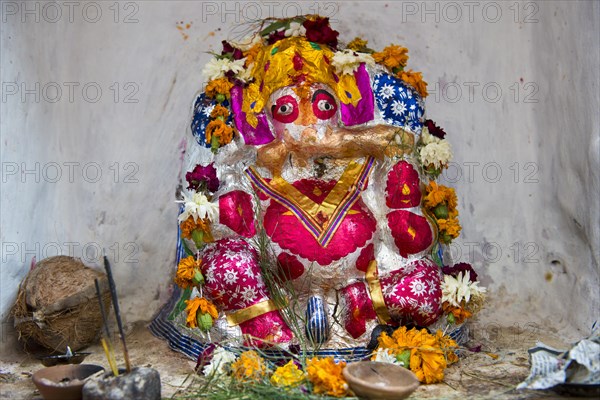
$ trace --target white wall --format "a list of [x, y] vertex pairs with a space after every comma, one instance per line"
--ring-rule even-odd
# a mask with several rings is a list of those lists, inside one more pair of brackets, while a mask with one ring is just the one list
[[[1, 137], [2, 182], [1, 199], [2, 252], [0, 314], [4, 321], [34, 253], [38, 259], [62, 251], [98, 263], [93, 251], [104, 246], [112, 259], [126, 321], [149, 320], [167, 297], [175, 250], [176, 207], [173, 201], [180, 166], [181, 144], [189, 122], [190, 103], [203, 82], [200, 71], [222, 39], [248, 17], [291, 16], [300, 6], [305, 13], [318, 11], [331, 17], [346, 42], [358, 35], [369, 40], [371, 47], [379, 49], [392, 42], [410, 48], [409, 67], [423, 72], [432, 93], [427, 99], [428, 115], [446, 129], [455, 151], [455, 163], [445, 177], [459, 192], [463, 237], [451, 248], [457, 260], [472, 261], [493, 293], [480, 321], [525, 327], [528, 322], [542, 325], [569, 338], [585, 334], [598, 315], [599, 303], [599, 87], [599, 4], [592, 1], [484, 2], [471, 5], [460, 2], [321, 2], [256, 2], [142, 1], [118, 3], [100, 1], [69, 6], [61, 2], [48, 6], [46, 2], [3, 2], [1, 29], [2, 84]], [[178, 22], [191, 23], [190, 29], [177, 30]], [[56, 85], [63, 91], [55, 103]], [[22, 176], [22, 169], [35, 170], [39, 171]], [[3, 336], [12, 333], [5, 322]], [[103, 92], [93, 103], [98, 86]], [[70, 100], [69, 87], [75, 88]]]

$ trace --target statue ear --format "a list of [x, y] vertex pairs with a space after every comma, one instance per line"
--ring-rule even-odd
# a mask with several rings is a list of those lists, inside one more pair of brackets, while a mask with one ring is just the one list
[[[206, 138], [205, 131], [207, 126], [211, 120], [210, 115], [210, 111], [214, 106], [218, 104], [216, 100], [207, 98], [205, 93], [201, 93], [197, 97], [194, 103], [192, 120], [191, 125], [191, 130], [193, 135], [196, 139], [197, 143], [205, 147], [210, 148], [211, 144], [206, 142]], [[230, 115], [226, 121], [227, 125], [232, 123], [232, 116]], [[222, 104], [225, 108], [229, 106], [229, 103], [226, 99]]]
[[387, 73], [377, 73], [373, 78], [373, 91], [375, 95], [378, 108], [382, 118], [390, 125], [405, 128], [416, 134], [420, 134], [423, 126], [424, 116], [424, 103], [418, 92], [400, 79]]
[[261, 145], [269, 143], [274, 140], [274, 136], [267, 119], [264, 110], [257, 114], [256, 115], [258, 122], [256, 127], [253, 127], [248, 123], [246, 113], [242, 111], [243, 95], [243, 87], [235, 85], [230, 91], [231, 97], [231, 106], [234, 117], [235, 124], [237, 129], [240, 133], [246, 145]]
[[351, 126], [366, 123], [374, 119], [374, 95], [371, 87], [370, 78], [363, 62], [354, 74], [354, 75], [358, 89], [360, 93], [361, 97], [356, 106], [349, 104], [341, 103], [340, 110], [342, 123], [346, 126]]

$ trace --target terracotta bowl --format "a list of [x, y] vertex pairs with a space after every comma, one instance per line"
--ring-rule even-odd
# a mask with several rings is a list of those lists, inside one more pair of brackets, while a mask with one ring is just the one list
[[104, 371], [104, 368], [98, 365], [86, 364], [81, 364], [77, 365], [59, 365], [41, 369], [32, 375], [32, 380], [42, 396], [46, 400], [80, 400], [82, 397], [82, 389], [86, 378], [100, 371]]
[[388, 363], [368, 361], [362, 361], [348, 364], [343, 371], [344, 376], [353, 392], [359, 397], [367, 399], [386, 399], [390, 400], [403, 399], [407, 397], [418, 388], [419, 382], [416, 376], [409, 370], [401, 366]]

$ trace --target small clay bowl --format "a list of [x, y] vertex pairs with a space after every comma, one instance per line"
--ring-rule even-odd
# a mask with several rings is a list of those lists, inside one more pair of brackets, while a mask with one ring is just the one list
[[32, 375], [32, 380], [42, 396], [46, 400], [78, 400], [82, 399], [82, 389], [85, 383], [85, 379], [95, 374], [100, 371], [104, 371], [104, 368], [98, 365], [86, 364], [70, 365], [59, 365], [41, 369]]
[[390, 400], [403, 399], [407, 397], [418, 388], [419, 382], [416, 376], [409, 370], [401, 366], [388, 363], [368, 361], [362, 361], [348, 364], [343, 370], [343, 374], [351, 389], [358, 397], [368, 399], [385, 399]]
[[56, 365], [75, 364], [80, 364], [87, 356], [92, 353], [86, 352], [77, 352], [70, 355], [64, 354], [60, 355], [48, 356], [39, 358], [44, 366], [48, 367]]

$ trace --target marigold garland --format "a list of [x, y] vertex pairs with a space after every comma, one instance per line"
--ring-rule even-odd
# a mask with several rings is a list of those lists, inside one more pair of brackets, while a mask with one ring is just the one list
[[415, 72], [410, 70], [402, 71], [399, 75], [401, 80], [415, 88], [420, 95], [424, 98], [428, 96], [427, 87], [427, 83], [423, 80], [421, 72]]
[[199, 310], [201, 314], [208, 314], [214, 319], [218, 319], [218, 312], [215, 305], [210, 301], [203, 297], [202, 298], [196, 297], [190, 300], [186, 300], [186, 310], [187, 314], [186, 325], [191, 328], [195, 328], [198, 327], [198, 323], [197, 319]]
[[180, 287], [184, 289], [189, 288], [196, 286], [193, 280], [195, 276], [196, 272], [200, 270], [201, 263], [202, 259], [198, 260], [193, 256], [188, 256], [180, 261], [178, 265], [177, 271], [174, 280], [176, 284]]
[[216, 119], [220, 117], [221, 117], [225, 119], [230, 115], [228, 108], [224, 107], [220, 105], [216, 105], [213, 109], [210, 115], [210, 118]]
[[238, 359], [231, 366], [233, 376], [240, 382], [247, 382], [258, 381], [266, 375], [267, 371], [266, 365], [264, 361], [257, 352], [253, 350], [249, 350], [242, 353]]
[[305, 374], [291, 359], [288, 363], [283, 366], [278, 367], [273, 374], [270, 379], [271, 384], [275, 386], [280, 387], [291, 388], [299, 386], [306, 378]]
[[206, 218], [195, 221], [193, 217], [190, 217], [184, 221], [180, 225], [181, 233], [181, 237], [187, 239], [191, 239], [193, 231], [197, 230], [203, 233], [202, 239], [205, 243], [209, 243], [215, 241], [212, 235], [210, 221]]
[[343, 362], [336, 363], [332, 357], [322, 358], [320, 359], [315, 357], [307, 361], [307, 372], [308, 378], [313, 385], [313, 390], [315, 394], [325, 394], [336, 397], [344, 397], [348, 392], [348, 385], [343, 376], [342, 372], [347, 363]]
[[451, 314], [454, 320], [454, 323], [458, 324], [462, 324], [466, 319], [471, 318], [473, 314], [467, 310], [461, 307], [457, 307], [449, 304], [448, 302], [444, 302], [442, 306], [444, 313], [448, 315]]
[[408, 49], [401, 46], [396, 45], [392, 45], [385, 47], [381, 52], [377, 52], [373, 53], [373, 57], [376, 62], [382, 64], [388, 68], [392, 71], [397, 68], [402, 68], [406, 66], [409, 57], [408, 54]]
[[358, 37], [354, 38], [349, 44], [348, 42], [347, 48], [356, 51], [362, 51], [366, 49], [368, 42], [367, 40], [364, 40]]
[[441, 382], [444, 377], [444, 371], [448, 364], [456, 361], [457, 357], [453, 350], [458, 347], [455, 341], [444, 335], [440, 330], [434, 335], [428, 333], [426, 329], [418, 330], [415, 327], [409, 330], [405, 327], [400, 327], [393, 333], [391, 337], [384, 332], [379, 338], [379, 348], [388, 349], [397, 356], [406, 351], [410, 351], [410, 369], [422, 383], [434, 383]]
[[233, 85], [227, 78], [221, 78], [215, 79], [209, 81], [205, 89], [205, 93], [208, 98], [215, 98], [219, 93], [227, 98], [231, 97], [230, 96], [230, 91]]
[[206, 141], [208, 143], [212, 143], [213, 136], [217, 138], [219, 145], [225, 145], [231, 142], [233, 137], [233, 129], [223, 121], [219, 119], [217, 119], [210, 122], [207, 126], [205, 131]]
[[454, 189], [442, 185], [438, 185], [435, 181], [430, 181], [426, 189], [426, 194], [423, 205], [425, 209], [435, 220], [439, 228], [441, 242], [447, 244], [460, 235], [461, 227], [458, 220], [457, 197]]

